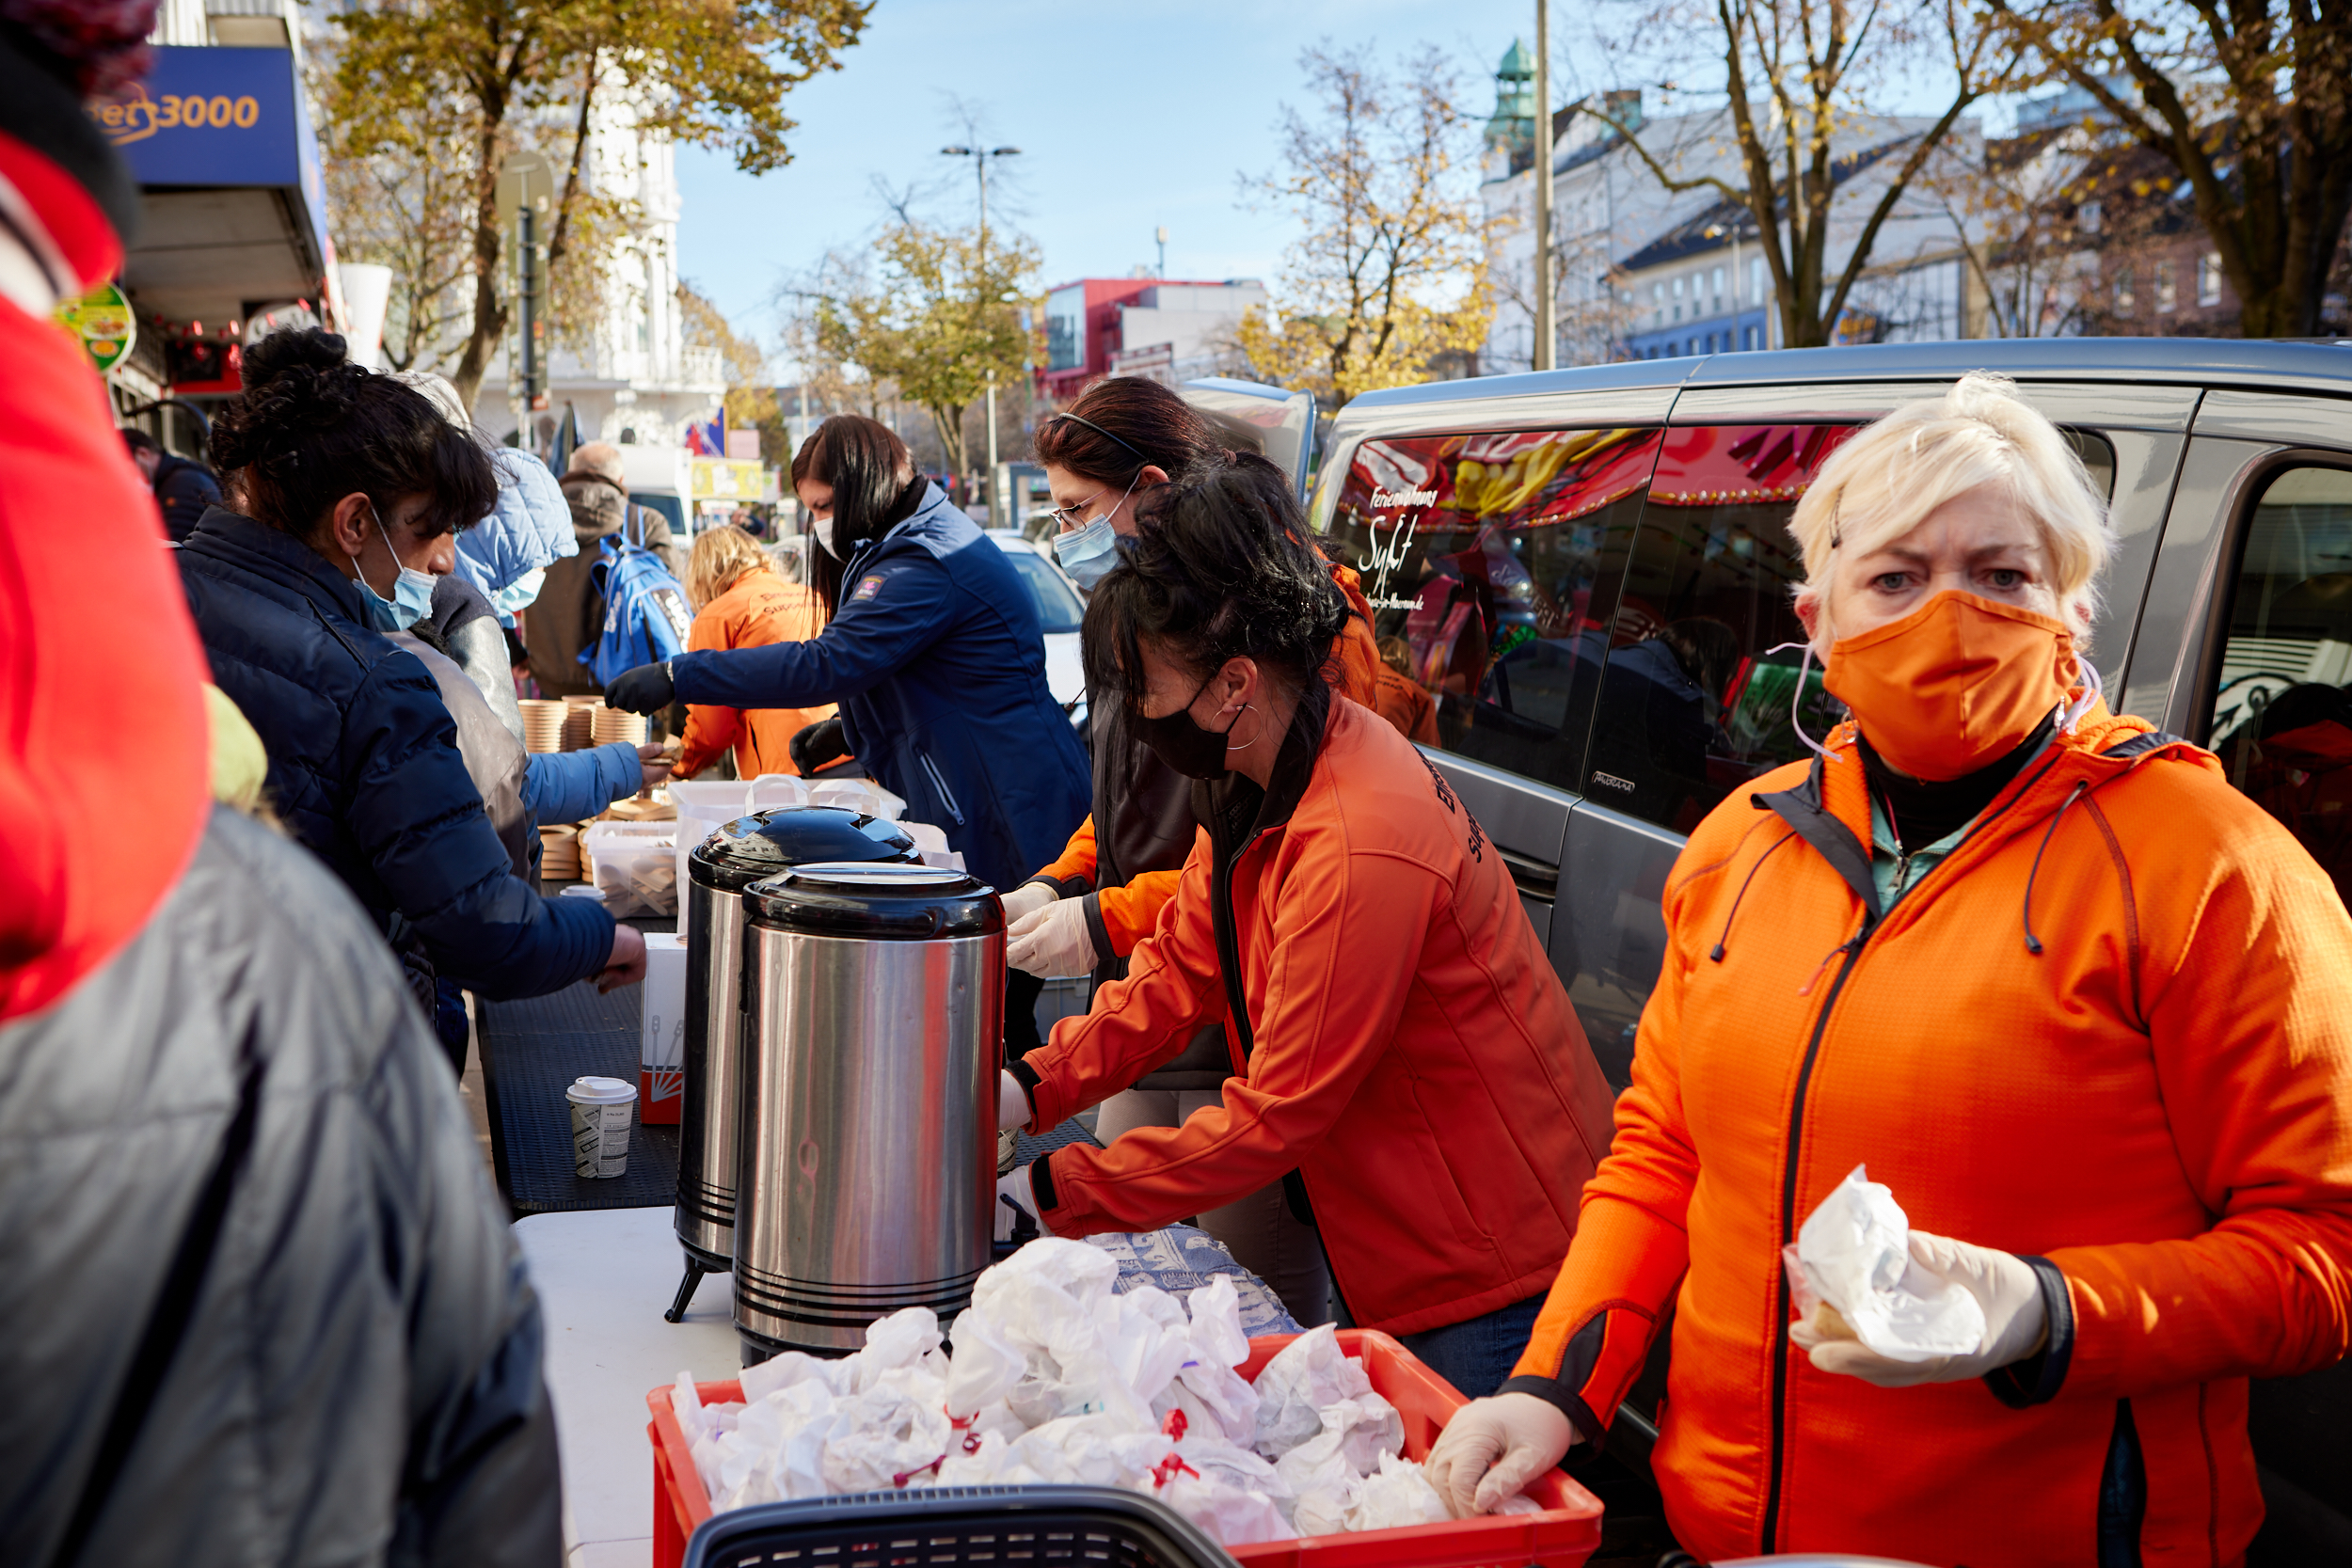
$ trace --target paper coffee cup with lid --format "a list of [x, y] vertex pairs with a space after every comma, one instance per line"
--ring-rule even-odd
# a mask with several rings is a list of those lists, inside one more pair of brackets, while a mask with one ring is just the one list
[[639, 1091], [635, 1085], [613, 1077], [581, 1076], [569, 1086], [565, 1095], [569, 1103], [577, 1176], [585, 1179], [614, 1179], [626, 1175], [633, 1109]]

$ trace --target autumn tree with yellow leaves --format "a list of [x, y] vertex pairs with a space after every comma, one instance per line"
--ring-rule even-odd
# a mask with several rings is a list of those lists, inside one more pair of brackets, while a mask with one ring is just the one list
[[1493, 309], [1487, 286], [1488, 223], [1477, 197], [1473, 124], [1457, 106], [1454, 73], [1437, 50], [1424, 51], [1392, 76], [1375, 67], [1368, 52], [1311, 49], [1301, 58], [1315, 102], [1309, 114], [1286, 107], [1281, 123], [1283, 164], [1278, 171], [1248, 182], [1249, 189], [1299, 215], [1305, 232], [1286, 250], [1269, 308], [1250, 311], [1237, 328], [1236, 344], [1261, 380], [1314, 391], [1327, 407], [1337, 407], [1365, 390], [1418, 383], [1442, 372], [1448, 359], [1473, 355], [1486, 337]]

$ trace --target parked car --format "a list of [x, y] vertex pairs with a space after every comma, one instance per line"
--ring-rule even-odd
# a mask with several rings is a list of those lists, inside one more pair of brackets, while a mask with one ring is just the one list
[[1046, 675], [1051, 693], [1067, 713], [1076, 714], [1085, 692], [1079, 636], [1084, 611], [1084, 594], [1053, 560], [1050, 545], [1039, 546], [1014, 529], [991, 529], [986, 534], [1003, 550], [1030, 594], [1043, 630]]
[[[1666, 938], [1659, 901], [1686, 832], [1742, 782], [1802, 755], [1791, 706], [1817, 736], [1841, 715], [1815, 666], [1802, 681], [1791, 591], [1803, 569], [1784, 523], [1826, 457], [1861, 424], [1979, 368], [2008, 374], [2072, 439], [2122, 535], [2090, 648], [2113, 706], [2217, 750], [2234, 781], [2288, 826], [2338, 881], [2352, 883], [2352, 346], [2169, 339], [1975, 341], [1734, 354], [1438, 384], [1359, 395], [1336, 417], [1311, 513], [1333, 551], [1360, 571], [1383, 634], [1406, 638], [1419, 680], [1438, 698], [1441, 744], [1428, 754], [1501, 848], [1611, 1081], [1627, 1083], [1636, 1020], [1657, 976]], [[2254, 1388], [2252, 1430], [2276, 1530], [2312, 1547], [2352, 1532], [2352, 1481], [2341, 1461], [2352, 1381], [2344, 1367]], [[1642, 1452], [1650, 1411], [1638, 1389], [1611, 1450]]]

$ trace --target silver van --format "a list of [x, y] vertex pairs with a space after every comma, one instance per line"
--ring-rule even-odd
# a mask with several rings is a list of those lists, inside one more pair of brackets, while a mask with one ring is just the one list
[[[1686, 832], [1745, 780], [1804, 754], [1791, 709], [1817, 737], [1840, 716], [1815, 666], [1803, 684], [1791, 590], [1802, 570], [1785, 522], [1826, 457], [1859, 426], [1977, 368], [2005, 373], [2063, 430], [2108, 499], [2122, 541], [2090, 650], [2114, 706], [2216, 749], [2236, 783], [2294, 831], [2345, 891], [2352, 883], [2352, 346], [2167, 339], [1968, 341], [1712, 356], [1431, 385], [1360, 395], [1336, 416], [1311, 509], [1329, 551], [1360, 572], [1386, 650], [1436, 696], [1439, 739], [1430, 755], [1501, 848], [1608, 1075], [1626, 1084], [1636, 1022], [1664, 951], [1660, 895]], [[2351, 1387], [2344, 1369], [2256, 1388], [2255, 1427], [2276, 1520], [2310, 1502], [2352, 1531], [2352, 1472], [2342, 1463]]]

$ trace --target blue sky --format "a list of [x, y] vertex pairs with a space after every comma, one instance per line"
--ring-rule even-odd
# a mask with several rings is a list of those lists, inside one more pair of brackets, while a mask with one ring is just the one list
[[1012, 221], [1041, 245], [1047, 283], [1086, 276], [1120, 276], [1156, 260], [1153, 229], [1168, 226], [1170, 277], [1272, 277], [1292, 228], [1284, 214], [1245, 206], [1236, 177], [1270, 170], [1280, 104], [1306, 102], [1297, 56], [1312, 43], [1369, 41], [1391, 62], [1429, 43], [1450, 54], [1472, 81], [1468, 100], [1483, 114], [1492, 103], [1489, 74], [1515, 35], [1533, 33], [1533, 0], [880, 0], [864, 40], [844, 56], [844, 66], [791, 93], [793, 163], [758, 179], [739, 173], [724, 153], [680, 150], [680, 274], [717, 301], [738, 327], [772, 341], [771, 297], [781, 277], [807, 271], [827, 250], [870, 238], [883, 215], [874, 182], [923, 186], [920, 208], [935, 217], [968, 219], [976, 203], [970, 161], [941, 157], [939, 148], [966, 140], [957, 103], [976, 114], [988, 143], [1025, 150], [991, 176], [992, 221]]

